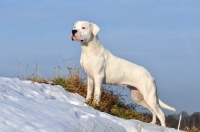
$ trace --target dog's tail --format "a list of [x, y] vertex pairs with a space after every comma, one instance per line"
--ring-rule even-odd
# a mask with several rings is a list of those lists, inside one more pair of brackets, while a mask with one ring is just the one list
[[171, 107], [164, 103], [159, 99], [158, 98], [158, 102], [160, 106], [166, 109], [176, 112], [176, 109], [172, 107]]

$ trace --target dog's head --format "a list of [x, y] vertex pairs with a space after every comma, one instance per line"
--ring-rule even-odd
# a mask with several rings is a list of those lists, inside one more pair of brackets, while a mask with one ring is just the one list
[[99, 33], [100, 28], [95, 24], [85, 21], [80, 21], [76, 22], [73, 28], [71, 36], [72, 41], [76, 40], [77, 41], [81, 42], [82, 43], [86, 43], [92, 40], [93, 37], [97, 36], [98, 31]]

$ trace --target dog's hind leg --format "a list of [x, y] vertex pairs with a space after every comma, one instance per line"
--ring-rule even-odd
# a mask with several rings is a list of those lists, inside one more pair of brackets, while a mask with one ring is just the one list
[[161, 123], [161, 126], [166, 126], [165, 123], [165, 116], [161, 109], [160, 108], [158, 104], [157, 96], [156, 93], [156, 89], [155, 84], [151, 83], [149, 84], [151, 85], [148, 85], [147, 89], [147, 93], [146, 91], [143, 95], [145, 101], [152, 110], [157, 116], [159, 119]]
[[155, 114], [156, 114], [160, 121], [162, 126], [165, 126], [165, 116], [161, 109], [159, 107], [157, 103], [155, 102], [158, 102], [154, 100], [156, 99], [151, 99], [153, 100], [148, 100], [147, 103], [152, 110], [152, 112], [153, 110]]
[[139, 90], [133, 87], [128, 86], [130, 87], [129, 88], [131, 92], [131, 98], [132, 98], [134, 102], [143, 107], [146, 108], [151, 111], [152, 115], [152, 121], [149, 123], [155, 124], [156, 122], [156, 114], [154, 112], [149, 106], [144, 99], [142, 94], [141, 94]]
[[138, 102], [136, 102], [137, 104], [143, 107], [148, 109], [152, 114], [152, 121], [149, 123], [154, 124], [156, 123], [156, 114], [154, 112], [148, 105], [145, 101], [146, 100], [141, 100]]

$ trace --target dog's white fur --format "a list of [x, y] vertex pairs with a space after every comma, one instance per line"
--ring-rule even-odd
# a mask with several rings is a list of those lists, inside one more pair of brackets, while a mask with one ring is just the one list
[[156, 121], [156, 114], [160, 121], [162, 126], [165, 126], [165, 116], [161, 110], [159, 106], [173, 111], [177, 111], [175, 109], [163, 103], [157, 96], [156, 85], [154, 79], [146, 69], [142, 67], [130, 62], [117, 57], [113, 55], [106, 49], [102, 46], [98, 38], [97, 34], [100, 29], [97, 25], [86, 21], [79, 21], [75, 23], [72, 32], [71, 39], [78, 41], [81, 43], [82, 50], [80, 62], [86, 73], [87, 73], [88, 79], [87, 95], [86, 100], [90, 100], [92, 95], [93, 90], [94, 88], [94, 98], [93, 103], [97, 105], [100, 101], [101, 93], [101, 87], [103, 83], [124, 86], [129, 88], [131, 92], [131, 96], [134, 102], [148, 109], [152, 112], [153, 116], [152, 123], [154, 124]]

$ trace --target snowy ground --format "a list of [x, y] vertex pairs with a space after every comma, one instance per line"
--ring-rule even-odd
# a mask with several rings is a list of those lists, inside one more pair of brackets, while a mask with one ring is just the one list
[[85, 99], [77, 94], [70, 93], [65, 91], [62, 87], [58, 86], [53, 86], [45, 84], [33, 83], [30, 81], [22, 81], [16, 78], [4, 78], [0, 77], [0, 132], [87, 132], [138, 132], [138, 125], [140, 124], [141, 128], [141, 132], [174, 132], [177, 130], [158, 126], [159, 125], [153, 125], [148, 123], [144, 123], [136, 120], [126, 120], [110, 115], [106, 113], [100, 112], [90, 107], [84, 103]]

